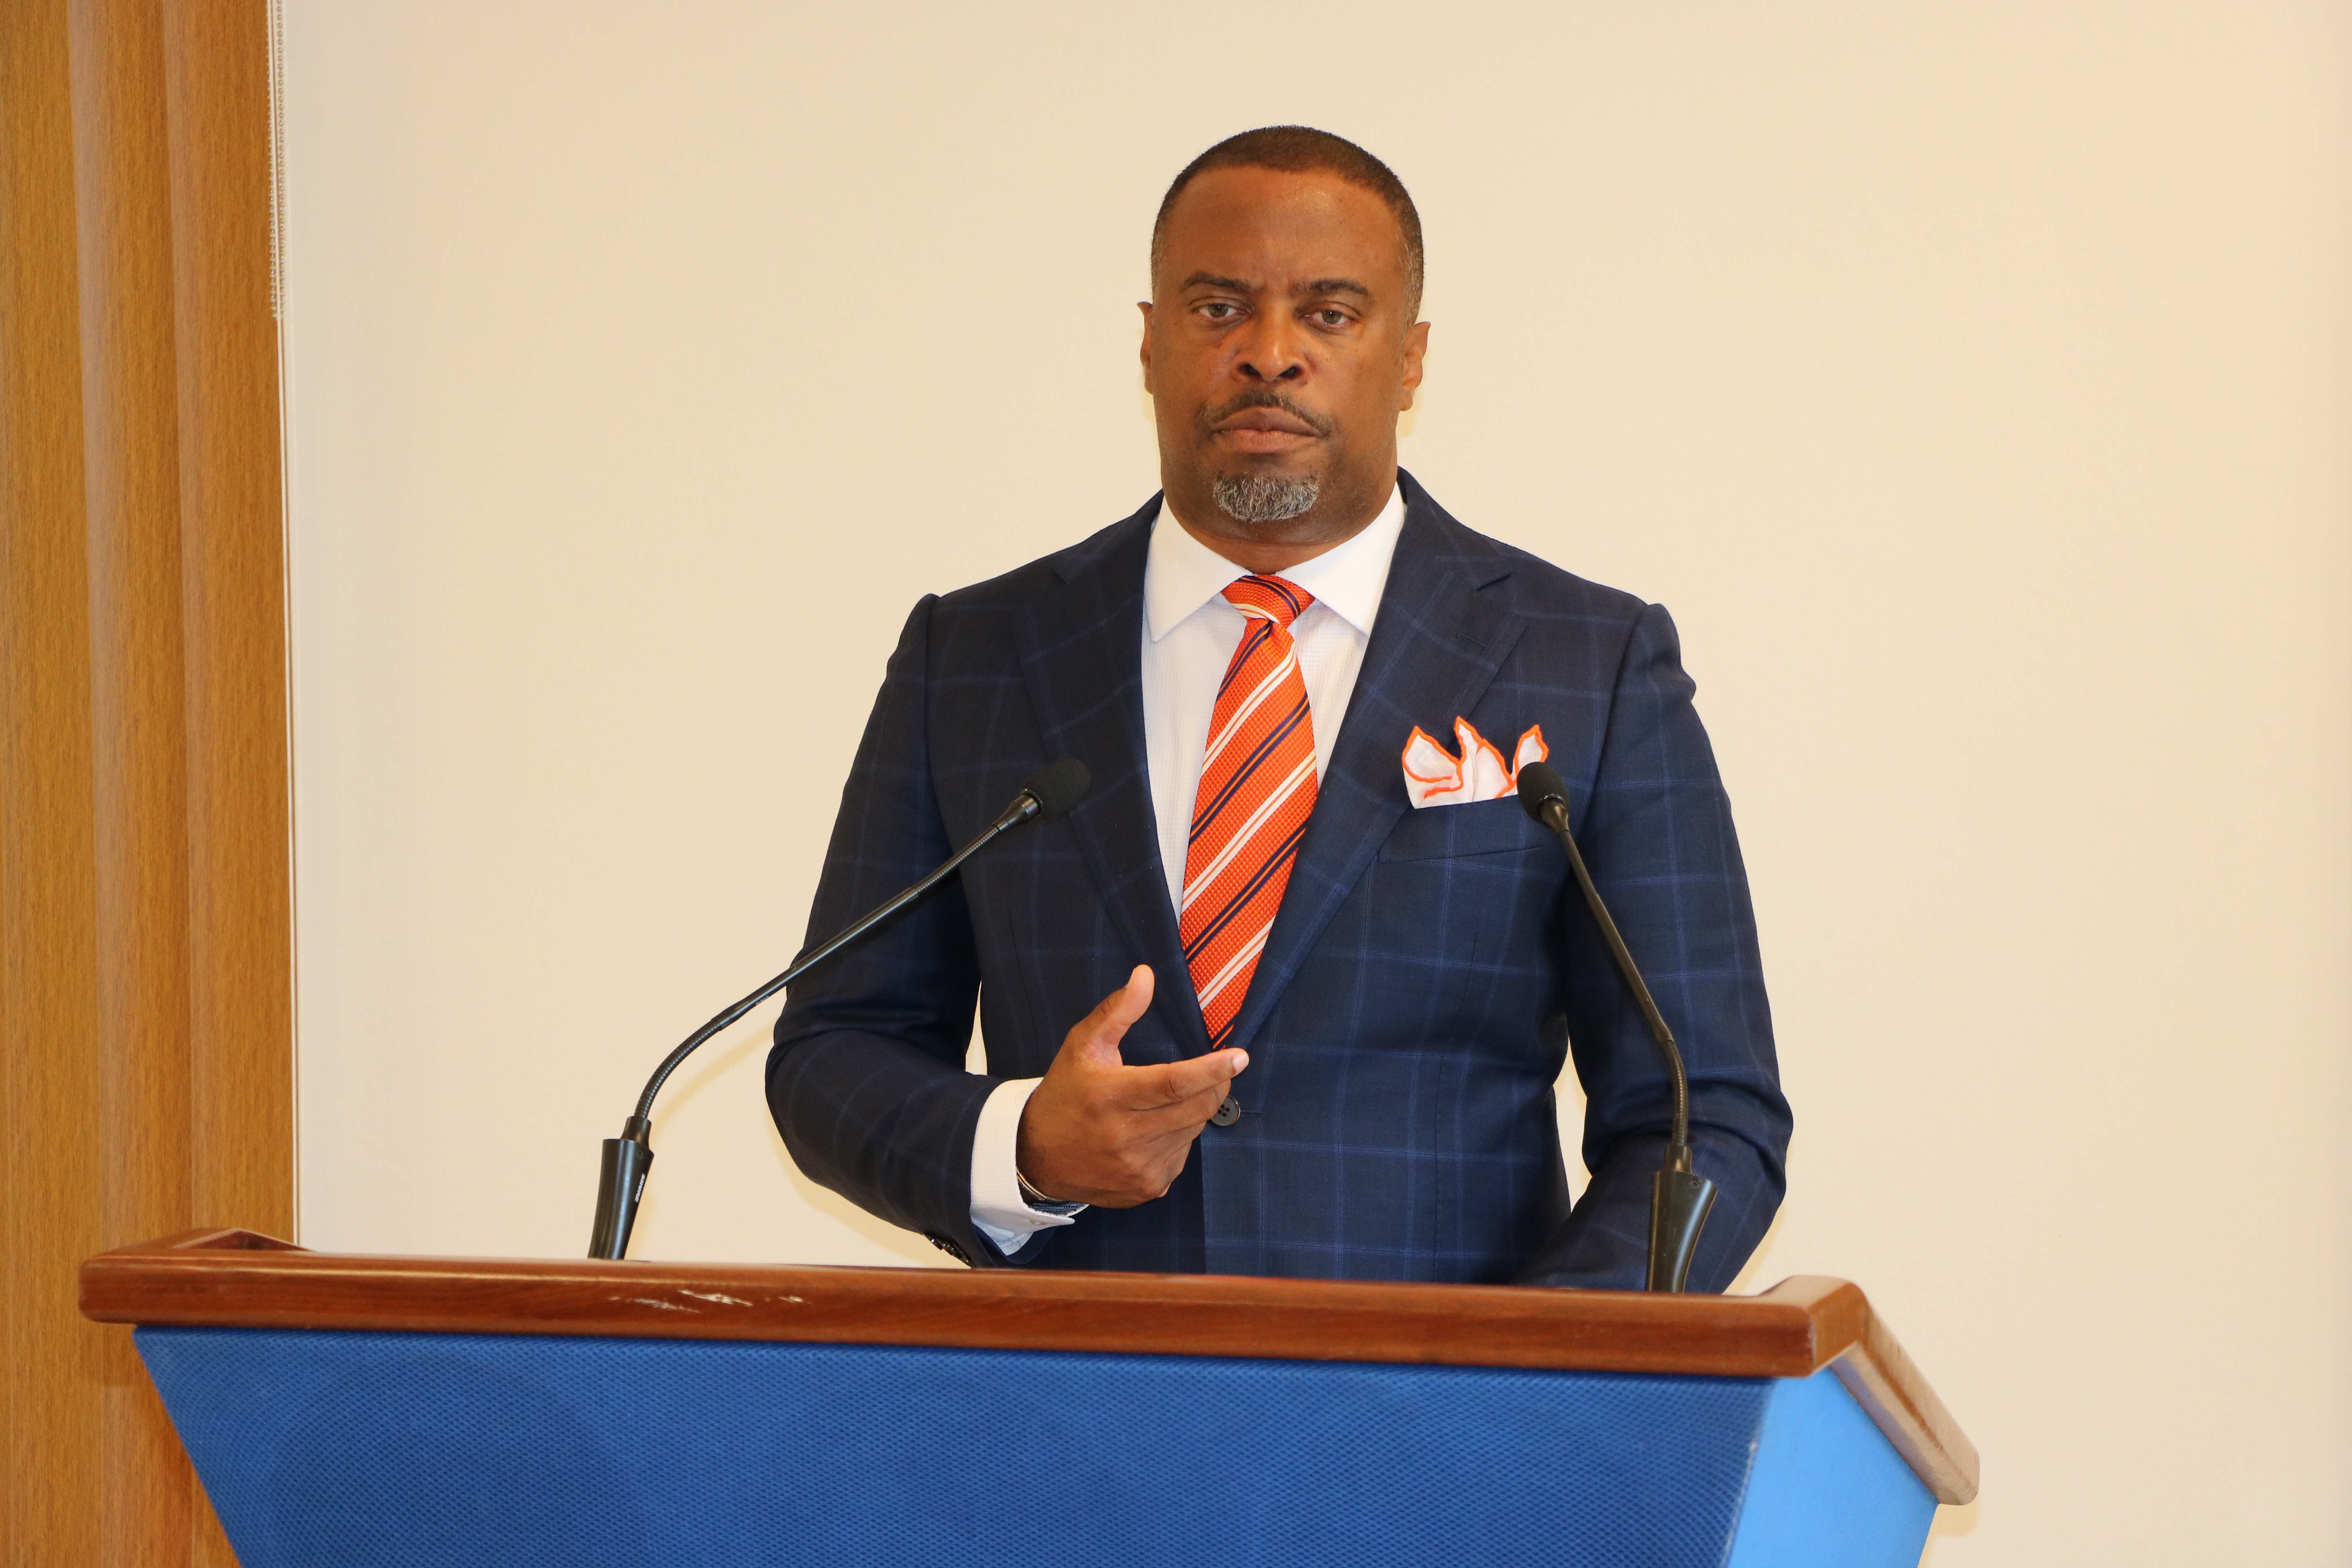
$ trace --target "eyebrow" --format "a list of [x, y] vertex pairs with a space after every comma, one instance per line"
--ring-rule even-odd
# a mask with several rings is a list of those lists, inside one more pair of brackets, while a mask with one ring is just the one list
[[[1295, 291], [1298, 295], [1308, 296], [1341, 293], [1370, 298], [1373, 290], [1355, 279], [1329, 278], [1312, 280]], [[1256, 294], [1260, 287], [1234, 278], [1202, 271], [1197, 271], [1185, 279], [1181, 287], [1187, 289], [1198, 287], [1213, 288], [1243, 294]]]

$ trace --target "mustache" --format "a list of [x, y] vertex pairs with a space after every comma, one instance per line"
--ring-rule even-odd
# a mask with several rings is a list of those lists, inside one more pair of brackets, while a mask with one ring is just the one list
[[1270, 388], [1265, 388], [1243, 393], [1225, 402], [1202, 411], [1196, 419], [1197, 427], [1204, 437], [1223, 421], [1243, 411], [1260, 408], [1276, 410], [1285, 413], [1305, 424], [1319, 437], [1329, 437], [1336, 429], [1336, 421], [1308, 410]]

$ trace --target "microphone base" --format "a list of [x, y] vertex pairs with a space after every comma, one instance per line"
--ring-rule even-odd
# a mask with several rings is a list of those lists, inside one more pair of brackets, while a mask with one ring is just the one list
[[634, 1135], [603, 1141], [598, 1195], [589, 1255], [590, 1259], [614, 1260], [625, 1258], [653, 1153], [635, 1118], [631, 1119]]
[[1689, 1170], [1664, 1169], [1654, 1175], [1646, 1289], [1651, 1291], [1683, 1292], [1699, 1237], [1717, 1193], [1712, 1181]]

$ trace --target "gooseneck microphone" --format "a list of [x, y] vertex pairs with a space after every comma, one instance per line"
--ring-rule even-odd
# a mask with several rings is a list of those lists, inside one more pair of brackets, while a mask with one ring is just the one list
[[618, 1138], [604, 1140], [598, 1196], [589, 1256], [593, 1260], [624, 1258], [653, 1155], [649, 1142], [651, 1107], [667, 1078], [695, 1050], [782, 988], [931, 890], [982, 848], [1008, 830], [1040, 816], [1059, 816], [1086, 796], [1091, 783], [1089, 769], [1076, 759], [1061, 759], [1037, 770], [989, 826], [935, 870], [856, 921], [785, 971], [717, 1015], [670, 1052], [653, 1072]]
[[1665, 1062], [1671, 1079], [1672, 1115], [1670, 1139], [1664, 1165], [1654, 1177], [1646, 1283], [1648, 1290], [1679, 1292], [1685, 1289], [1695, 1249], [1715, 1196], [1715, 1184], [1694, 1171], [1689, 1142], [1689, 1093], [1685, 1066], [1676, 1043], [1597, 889], [1570, 827], [1570, 793], [1559, 772], [1540, 761], [1517, 770], [1520, 804], [1531, 817], [1549, 829], [1562, 845], [1585, 902]]

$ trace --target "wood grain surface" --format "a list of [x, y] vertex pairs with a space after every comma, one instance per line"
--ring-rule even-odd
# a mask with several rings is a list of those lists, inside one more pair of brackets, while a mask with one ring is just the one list
[[963, 1347], [1763, 1377], [1803, 1377], [1831, 1366], [1941, 1501], [1964, 1502], [1975, 1494], [1978, 1465], [1972, 1447], [1853, 1284], [1828, 1279], [1795, 1278], [1755, 1298], [1141, 1274], [368, 1257], [309, 1252], [248, 1231], [199, 1231], [92, 1258], [82, 1267], [82, 1310], [100, 1321], [156, 1324], [607, 1336]]
[[[0, 1177], [10, 1200], [0, 1207], [0, 1298], [7, 1394], [0, 1402], [0, 1562], [28, 1564], [100, 1563], [101, 1466], [107, 1344], [122, 1337], [79, 1320], [65, 1281], [91, 1250], [149, 1231], [109, 1236], [100, 1217], [101, 1067], [99, 1056], [88, 614], [71, 100], [67, 19], [62, 5], [0, 4], [0, 1076], [10, 1133], [0, 1141]], [[119, 1374], [138, 1377], [127, 1358]]]
[[276, 320], [271, 312], [268, 10], [263, 0], [13, 0], [0, 9], [0, 1049], [11, 1135], [0, 1142], [6, 1394], [0, 1403], [0, 1562], [104, 1567], [234, 1563], [127, 1336], [74, 1310], [74, 1269], [96, 1247], [229, 1215], [290, 1228], [293, 1194], [289, 853]]

